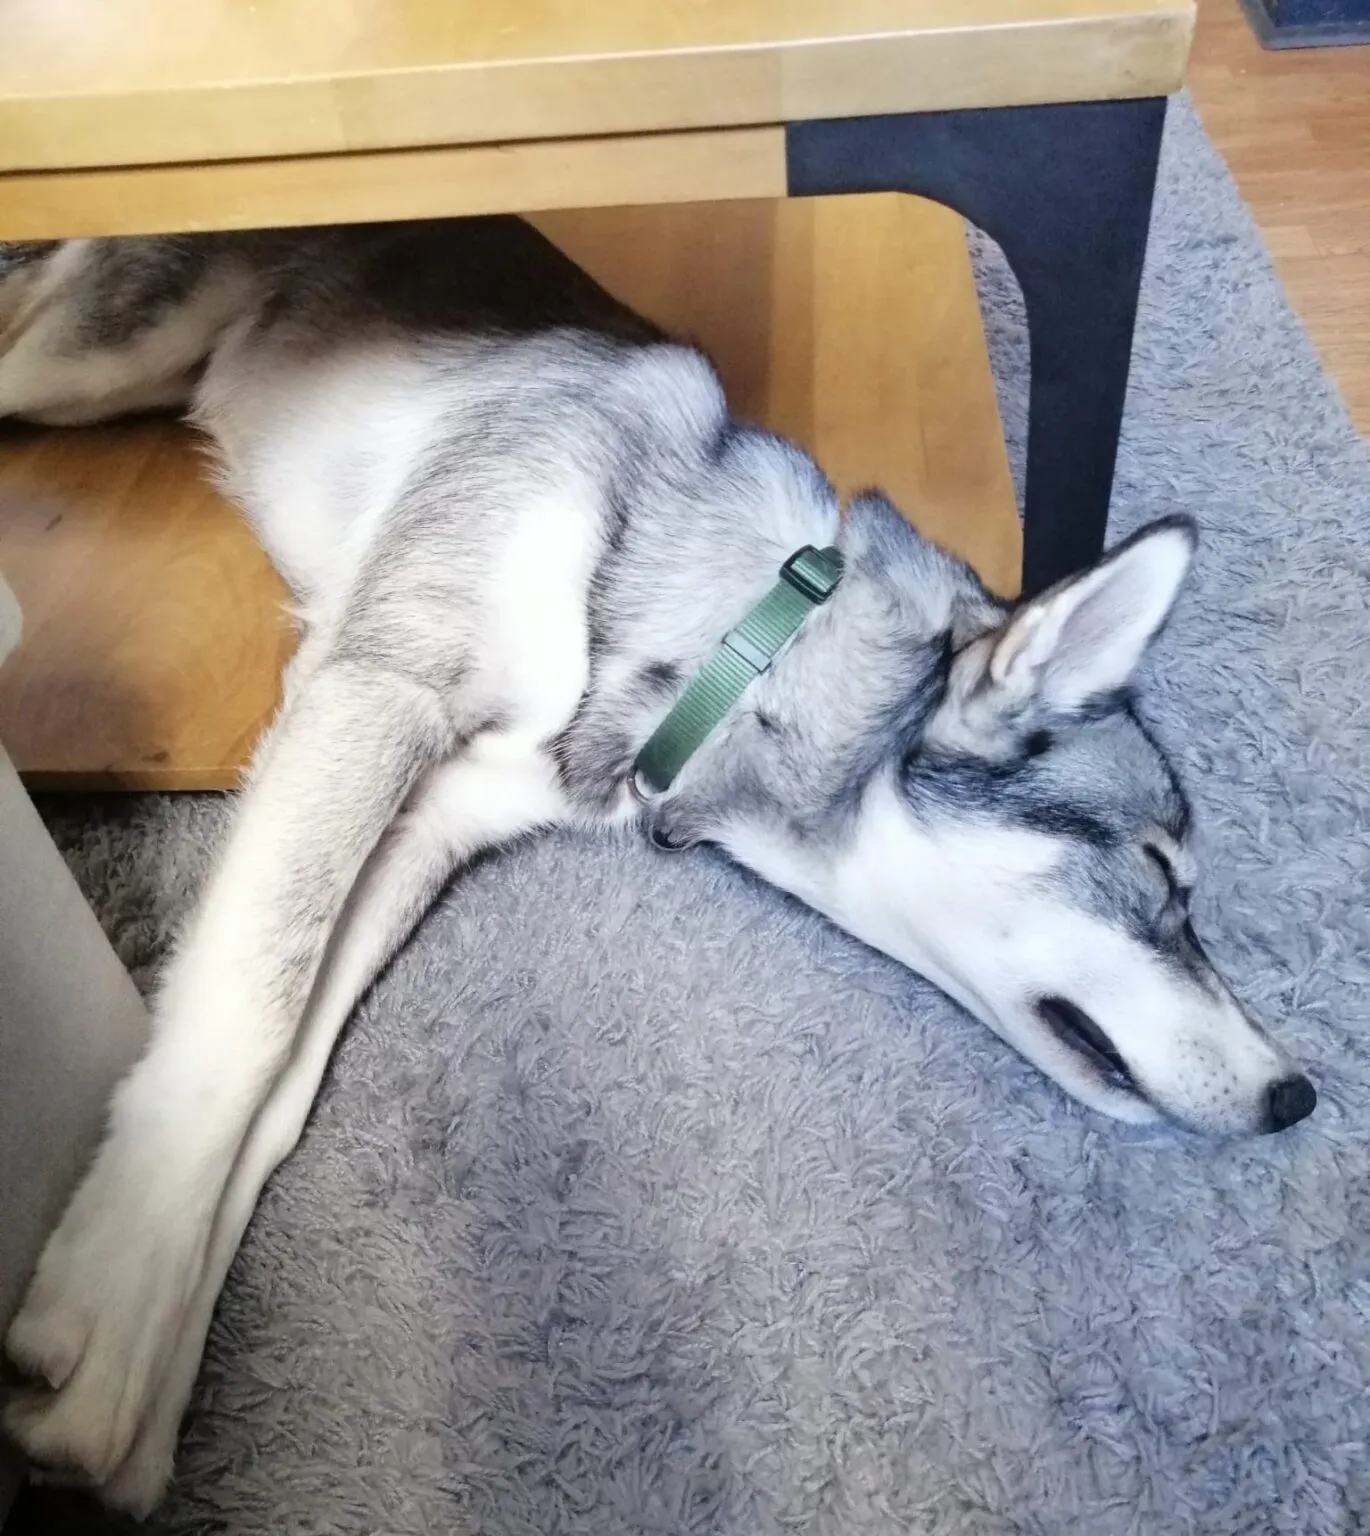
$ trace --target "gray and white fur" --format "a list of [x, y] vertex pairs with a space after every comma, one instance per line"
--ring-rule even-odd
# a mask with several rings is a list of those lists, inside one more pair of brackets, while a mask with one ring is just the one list
[[[217, 1294], [264, 1181], [297, 1140], [336, 1037], [355, 1003], [453, 873], [485, 850], [561, 823], [640, 821], [663, 845], [707, 841], [938, 984], [1082, 1102], [1126, 1121], [1159, 1117], [1208, 1134], [1281, 1130], [1313, 1109], [1313, 1088], [1232, 998], [1189, 927], [1189, 809], [1171, 766], [1132, 710], [1128, 685], [1180, 589], [1195, 543], [1187, 521], [1156, 523], [1077, 578], [1022, 606], [998, 602], [962, 561], [928, 543], [877, 493], [858, 497], [844, 518], [823, 473], [797, 447], [731, 419], [710, 363], [627, 312], [517, 219], [0, 249], [0, 415], [62, 425], [174, 405], [212, 441], [221, 477], [293, 590], [302, 632], [278, 717], [256, 753], [229, 842], [157, 992], [151, 1045], [114, 1097], [105, 1141], [42, 1258], [6, 1347], [33, 1383], [8, 1404], [6, 1427], [35, 1459], [88, 1481], [113, 1503], [145, 1512], [163, 1490]], [[626, 788], [633, 757], [714, 645], [773, 584], [782, 561], [801, 545], [837, 543], [846, 561], [842, 582], [661, 797], [642, 808]]]

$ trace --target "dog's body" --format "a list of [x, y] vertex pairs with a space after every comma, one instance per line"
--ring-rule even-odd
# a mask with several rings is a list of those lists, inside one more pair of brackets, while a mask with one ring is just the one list
[[[1186, 526], [1164, 523], [1070, 584], [1014, 611], [990, 597], [964, 564], [923, 541], [879, 496], [860, 497], [845, 520], [822, 473], [793, 446], [731, 421], [710, 365], [622, 309], [522, 224], [505, 219], [299, 234], [71, 244], [0, 254], [0, 413], [63, 425], [151, 407], [185, 406], [216, 445], [223, 479], [295, 592], [304, 631], [278, 719], [257, 754], [231, 841], [159, 990], [148, 1054], [117, 1092], [106, 1142], [45, 1253], [7, 1347], [40, 1385], [11, 1404], [7, 1424], [34, 1457], [83, 1474], [115, 1502], [146, 1510], [162, 1489], [217, 1293], [264, 1180], [297, 1140], [332, 1045], [354, 1004], [455, 869], [482, 851], [557, 823], [642, 820], [665, 843], [709, 840], [857, 934], [930, 976], [1082, 1100], [1124, 1119], [1168, 1115], [1206, 1131], [1277, 1129], [1311, 1110], [1313, 1091], [1222, 988], [1187, 925], [1187, 808], [1168, 765], [1122, 699], [1131, 672], [1170, 608], [1192, 551]], [[840, 585], [661, 795], [643, 809], [627, 788], [634, 757], [695, 671], [800, 546], [839, 544], [846, 564]]]

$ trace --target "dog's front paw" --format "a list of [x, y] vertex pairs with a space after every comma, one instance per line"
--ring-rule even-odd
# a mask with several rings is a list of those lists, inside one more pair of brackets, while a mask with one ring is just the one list
[[127, 1458], [97, 1490], [102, 1501], [113, 1508], [127, 1512], [140, 1520], [146, 1519], [160, 1501], [172, 1477], [178, 1422], [173, 1422], [168, 1432], [150, 1435], [140, 1431]]
[[6, 1351], [32, 1383], [7, 1403], [4, 1428], [34, 1461], [100, 1486], [113, 1476], [128, 1455], [167, 1356], [175, 1342], [180, 1319], [197, 1274], [196, 1235], [178, 1215], [176, 1203], [125, 1177], [111, 1146], [106, 1147], [44, 1251], [25, 1300], [6, 1337]]
[[196, 1380], [209, 1314], [203, 1293], [188, 1306], [180, 1338], [148, 1402], [127, 1457], [98, 1490], [105, 1503], [145, 1519], [158, 1502], [172, 1476], [179, 1428]]

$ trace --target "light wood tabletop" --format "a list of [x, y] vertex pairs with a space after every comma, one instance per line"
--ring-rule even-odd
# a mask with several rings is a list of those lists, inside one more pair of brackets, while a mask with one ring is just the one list
[[1162, 94], [1179, 84], [1193, 22], [1189, 0], [653, 0], [552, 0], [520, 5], [467, 0], [5, 0], [0, 58], [0, 169], [52, 168], [289, 155], [742, 125], [877, 112]]
[[1193, 27], [1193, 0], [654, 0], [548, 0], [519, 6], [471, 0], [5, 0], [0, 11], [0, 239], [206, 228], [784, 194], [783, 124], [810, 118], [1161, 95], [1180, 86]]

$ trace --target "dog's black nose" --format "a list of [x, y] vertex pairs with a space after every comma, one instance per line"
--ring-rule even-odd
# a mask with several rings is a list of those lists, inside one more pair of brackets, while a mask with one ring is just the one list
[[1309, 1116], [1315, 1107], [1317, 1100], [1316, 1091], [1308, 1078], [1300, 1074], [1278, 1082], [1270, 1089], [1268, 1097], [1269, 1131], [1276, 1132], [1284, 1130]]

